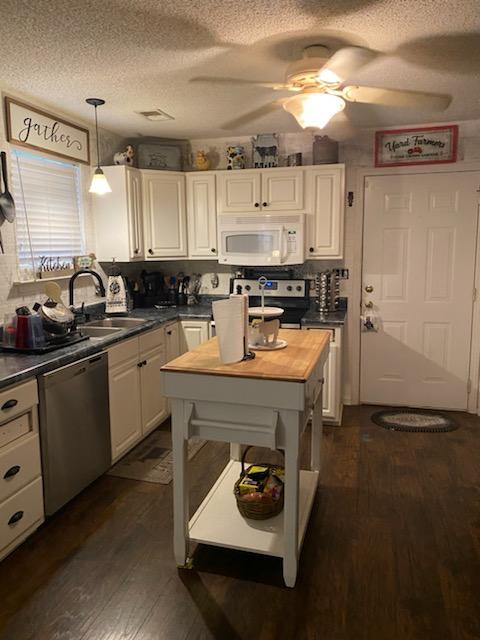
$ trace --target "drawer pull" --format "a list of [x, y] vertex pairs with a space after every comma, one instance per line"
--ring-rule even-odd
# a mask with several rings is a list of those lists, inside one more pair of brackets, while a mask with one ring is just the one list
[[7, 401], [2, 405], [1, 409], [4, 410], [10, 409], [14, 407], [18, 404], [18, 401], [15, 399], [11, 399]]
[[24, 513], [24, 511], [20, 510], [13, 514], [8, 521], [8, 525], [13, 525], [20, 521], [23, 517]]
[[8, 469], [2, 478], [6, 479], [10, 478], [14, 476], [19, 472], [21, 468], [20, 465], [15, 465]]

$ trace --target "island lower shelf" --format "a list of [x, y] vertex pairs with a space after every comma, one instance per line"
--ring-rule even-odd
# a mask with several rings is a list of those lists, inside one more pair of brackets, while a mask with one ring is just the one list
[[[283, 529], [284, 511], [277, 516], [263, 521], [252, 520], [243, 518], [238, 511], [232, 487], [240, 475], [241, 463], [231, 459], [191, 519], [189, 525], [189, 538], [193, 541], [206, 544], [279, 557], [284, 557]], [[318, 472], [300, 470], [299, 475], [299, 497], [298, 548], [302, 545], [318, 483]]]

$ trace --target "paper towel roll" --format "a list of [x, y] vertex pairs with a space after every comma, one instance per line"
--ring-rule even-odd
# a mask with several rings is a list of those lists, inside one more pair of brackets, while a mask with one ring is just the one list
[[245, 303], [242, 296], [213, 302], [212, 307], [216, 333], [218, 341], [220, 360], [225, 364], [238, 362], [243, 359], [245, 352]]
[[244, 328], [244, 354], [248, 353], [249, 347], [249, 315], [248, 311], [249, 305], [249, 298], [248, 294], [230, 294], [230, 299], [242, 299], [243, 303]]

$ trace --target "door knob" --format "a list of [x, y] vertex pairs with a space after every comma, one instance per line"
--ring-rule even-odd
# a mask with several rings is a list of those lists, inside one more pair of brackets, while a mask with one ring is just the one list
[[369, 285], [365, 286], [365, 290], [367, 293], [371, 293], [375, 290], [374, 289], [372, 285]]

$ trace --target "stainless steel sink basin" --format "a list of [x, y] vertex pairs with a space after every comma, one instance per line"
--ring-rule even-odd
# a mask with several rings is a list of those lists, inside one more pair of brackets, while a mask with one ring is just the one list
[[123, 329], [119, 327], [98, 326], [86, 325], [82, 325], [80, 328], [82, 334], [87, 336], [91, 338], [96, 338], [100, 339], [119, 332]]
[[92, 321], [83, 326], [87, 327], [110, 328], [123, 329], [130, 328], [136, 326], [145, 322], [145, 320], [136, 318], [107, 318], [105, 319]]

